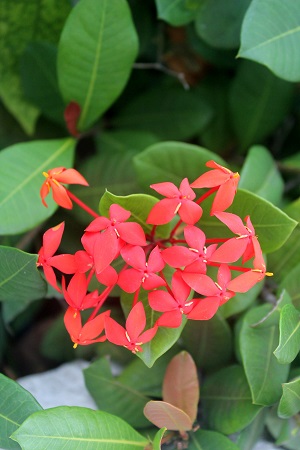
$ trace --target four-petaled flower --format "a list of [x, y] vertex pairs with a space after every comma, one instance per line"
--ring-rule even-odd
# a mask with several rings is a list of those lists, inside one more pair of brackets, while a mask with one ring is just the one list
[[109, 317], [110, 311], [106, 311], [103, 313], [88, 321], [82, 326], [81, 316], [78, 310], [69, 307], [66, 312], [64, 318], [64, 323], [67, 330], [74, 345], [73, 347], [76, 348], [78, 344], [81, 345], [87, 345], [98, 342], [103, 342], [107, 339], [105, 335], [100, 336], [104, 329], [104, 324], [105, 318]]
[[146, 317], [144, 307], [142, 302], [138, 302], [131, 310], [126, 321], [126, 329], [120, 325], [113, 319], [109, 317], [106, 317], [105, 322], [105, 326], [106, 336], [108, 340], [116, 345], [123, 346], [125, 347], [134, 353], [142, 351], [141, 345], [148, 342], [153, 339], [158, 329], [157, 325], [143, 332], [146, 325]]
[[211, 215], [213, 215], [218, 211], [223, 211], [227, 209], [232, 203], [237, 190], [237, 188], [240, 176], [238, 172], [234, 173], [230, 170], [211, 160], [206, 163], [206, 166], [213, 169], [210, 171], [205, 173], [189, 185], [193, 188], [219, 188], [214, 199], [211, 210]]
[[160, 194], [168, 198], [163, 199], [156, 203], [150, 212], [146, 222], [154, 225], [161, 225], [169, 223], [174, 217], [178, 213], [183, 222], [190, 225], [194, 225], [202, 217], [202, 208], [193, 201], [195, 199], [196, 195], [190, 186], [187, 177], [181, 183], [179, 189], [171, 182], [164, 182], [151, 185], [150, 187]]
[[67, 303], [74, 309], [79, 310], [83, 310], [94, 307], [97, 305], [99, 297], [97, 289], [92, 292], [87, 293], [88, 285], [86, 277], [84, 273], [76, 272], [69, 283], [68, 287], [66, 289], [65, 279], [63, 276], [62, 281], [62, 289], [64, 297]]
[[41, 199], [44, 206], [48, 207], [45, 201], [46, 195], [47, 197], [52, 187], [52, 193], [54, 201], [60, 206], [68, 209], [72, 209], [73, 205], [71, 200], [65, 187], [60, 183], [69, 184], [78, 184], [88, 186], [88, 183], [85, 179], [79, 172], [72, 168], [71, 169], [67, 169], [63, 167], [58, 167], [42, 173], [47, 178], [42, 185], [40, 192]]

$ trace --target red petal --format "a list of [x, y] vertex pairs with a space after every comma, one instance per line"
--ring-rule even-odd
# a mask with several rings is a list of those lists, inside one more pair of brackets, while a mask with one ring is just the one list
[[131, 341], [135, 343], [139, 341], [139, 337], [146, 325], [146, 317], [144, 307], [142, 302], [138, 302], [132, 309], [129, 314], [126, 321], [126, 329], [130, 338]]
[[72, 301], [77, 308], [80, 309], [82, 308], [82, 303], [83, 299], [87, 292], [87, 281], [85, 275], [85, 274], [77, 272], [72, 278], [68, 286], [67, 291]]
[[213, 261], [223, 263], [229, 263], [237, 261], [241, 257], [245, 251], [248, 243], [248, 237], [239, 239], [235, 238], [230, 239], [220, 246], [210, 257], [210, 261]]
[[82, 328], [81, 319], [80, 313], [75, 309], [71, 307], [69, 307], [66, 312], [64, 316], [64, 323], [67, 330], [71, 337], [72, 338], [77, 339], [79, 335]]
[[62, 185], [51, 182], [52, 192], [53, 198], [56, 203], [60, 206], [67, 209], [72, 209], [73, 205], [72, 206], [72, 202], [69, 197], [66, 190]]
[[183, 271], [182, 276], [183, 280], [194, 290], [201, 295], [210, 296], [218, 295], [219, 291], [219, 290], [212, 279], [206, 275], [189, 273], [184, 273]]
[[96, 277], [98, 281], [102, 284], [106, 286], [111, 286], [117, 283], [118, 279], [118, 275], [116, 271], [112, 266], [108, 266], [100, 273], [96, 273]]
[[235, 292], [244, 293], [246, 292], [256, 284], [264, 278], [264, 274], [260, 272], [254, 272], [250, 269], [249, 272], [244, 273], [238, 276], [229, 282], [227, 288], [231, 291]]
[[75, 256], [70, 254], [60, 254], [62, 255], [57, 255], [49, 258], [48, 263], [53, 267], [54, 267], [62, 272], [66, 274], [74, 274], [77, 270], [77, 264], [75, 258]]
[[106, 267], [110, 265], [119, 252], [118, 239], [114, 230], [111, 228], [105, 231], [97, 236], [94, 247], [94, 260], [96, 272], [101, 273]]
[[107, 218], [102, 216], [93, 220], [88, 226], [85, 230], [85, 231], [90, 232], [97, 232], [102, 231], [106, 229], [111, 226], [111, 221]]
[[171, 311], [178, 308], [178, 304], [177, 302], [168, 292], [160, 290], [156, 290], [149, 293], [148, 296], [149, 305], [153, 310], [161, 312]]
[[104, 329], [104, 323], [106, 319], [109, 315], [111, 311], [105, 311], [105, 312], [97, 316], [93, 319], [87, 322], [83, 327], [81, 333], [80, 340], [84, 341], [87, 339], [94, 339], [101, 334]]
[[148, 270], [151, 272], [160, 272], [165, 267], [165, 263], [162, 257], [161, 252], [158, 246], [156, 246], [151, 252], [148, 259]]
[[190, 200], [183, 200], [182, 203], [181, 207], [179, 208], [178, 213], [180, 217], [183, 222], [189, 225], [193, 225], [200, 220], [203, 211], [201, 207], [192, 201]]
[[191, 289], [185, 282], [182, 277], [182, 273], [175, 272], [172, 278], [172, 291], [175, 298], [180, 305], [184, 305], [191, 291]]
[[218, 211], [223, 211], [229, 207], [232, 203], [233, 202], [236, 191], [236, 187], [235, 183], [233, 179], [229, 179], [227, 182], [220, 186], [220, 187], [217, 192], [214, 200], [213, 203], [211, 211], [211, 215], [216, 215], [214, 214]]
[[124, 291], [128, 293], [132, 293], [136, 291], [141, 286], [143, 274], [142, 272], [135, 269], [130, 269], [120, 272], [118, 280], [118, 284]]
[[217, 211], [214, 215], [222, 222], [234, 233], [240, 235], [249, 235], [249, 233], [246, 228], [241, 218], [238, 216], [234, 214], [226, 212]]
[[49, 266], [45, 264], [43, 267], [44, 274], [47, 281], [51, 286], [59, 292], [61, 292], [61, 290], [58, 286], [57, 284], [56, 277], [54, 270]]
[[194, 192], [191, 188], [187, 178], [184, 178], [181, 183], [179, 189], [182, 196], [187, 198], [189, 200], [193, 200], [196, 198], [196, 194]]
[[206, 241], [206, 237], [203, 231], [197, 227], [195, 226], [187, 225], [184, 229], [184, 235], [187, 243], [191, 248], [199, 250], [202, 253]]
[[182, 321], [182, 313], [178, 310], [180, 309], [176, 309], [176, 310], [165, 312], [160, 316], [156, 323], [158, 326], [174, 328], [178, 328], [181, 325]]
[[155, 225], [161, 225], [169, 223], [174, 217], [179, 203], [180, 203], [179, 199], [164, 199], [156, 203], [151, 210], [147, 219], [147, 223]]
[[107, 339], [112, 343], [116, 345], [122, 345], [120, 346], [128, 345], [128, 339], [126, 338], [125, 329], [120, 325], [113, 319], [109, 317], [105, 317], [105, 330]]
[[47, 180], [45, 180], [41, 187], [40, 191], [40, 195], [42, 200], [43, 205], [46, 207], [48, 207], [47, 203], [45, 201], [46, 196], [49, 194], [50, 190], [49, 184], [48, 184]]
[[194, 252], [193, 252], [187, 248], [182, 246], [174, 246], [166, 249], [161, 252], [161, 254], [165, 262], [172, 267], [176, 268], [183, 267], [193, 262], [198, 259], [198, 253]]
[[82, 250], [78, 251], [77, 251], [74, 256], [76, 266], [78, 271], [84, 273], [91, 269], [93, 266], [93, 259], [86, 251]]
[[229, 268], [226, 264], [221, 264], [221, 265], [218, 271], [217, 277], [218, 283], [222, 288], [223, 289], [225, 289], [228, 283], [230, 282], [231, 278], [231, 272]]
[[147, 330], [140, 335], [138, 339], [139, 339], [139, 342], [144, 343], [146, 343], [152, 340], [154, 337], [159, 327], [155, 326]]
[[67, 169], [65, 170], [55, 177], [56, 180], [63, 183], [70, 184], [78, 184], [87, 186], [89, 185], [88, 183], [82, 175], [76, 170], [71, 168], [72, 169]]
[[158, 183], [150, 185], [150, 187], [160, 194], [168, 198], [180, 197], [180, 192], [179, 190], [173, 183], [169, 182], [161, 182], [163, 183]]
[[137, 223], [133, 222], [128, 222], [124, 223], [118, 224], [115, 227], [123, 241], [136, 246], [142, 246], [146, 245], [146, 241], [145, 234], [142, 227]]
[[146, 290], [150, 290], [158, 288], [166, 285], [166, 282], [159, 276], [155, 274], [151, 273], [148, 277], [145, 278], [144, 282], [142, 282], [142, 287]]
[[220, 299], [217, 297], [208, 297], [208, 298], [201, 300], [199, 300], [198, 304], [197, 302], [191, 312], [187, 315], [188, 319], [197, 320], [208, 320], [212, 318], [214, 316], [218, 309], [220, 304]]
[[125, 222], [131, 215], [130, 211], [127, 210], [117, 204], [112, 204], [109, 209], [109, 215], [111, 220], [114, 220], [118, 222]]
[[54, 254], [57, 250], [61, 242], [62, 237], [64, 230], [64, 222], [62, 222], [56, 226], [51, 228], [44, 233], [43, 238], [44, 257], [47, 259], [51, 256], [55, 255]]
[[127, 245], [123, 247], [121, 251], [121, 255], [125, 262], [132, 267], [136, 269], [143, 270], [146, 268], [146, 259], [145, 252], [141, 247], [137, 246], [136, 246]]
[[210, 188], [222, 185], [223, 184], [229, 179], [230, 175], [230, 174], [225, 173], [220, 170], [216, 169], [218, 170], [212, 170], [205, 173], [198, 178], [192, 183], [189, 185], [193, 188]]

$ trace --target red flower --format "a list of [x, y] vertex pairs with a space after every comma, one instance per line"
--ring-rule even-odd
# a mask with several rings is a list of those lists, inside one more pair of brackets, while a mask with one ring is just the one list
[[254, 250], [253, 241], [257, 239], [255, 235], [255, 230], [248, 215], [245, 219], [246, 227], [242, 222], [241, 218], [234, 214], [226, 212], [216, 212], [215, 216], [225, 224], [234, 233], [238, 235], [238, 237], [231, 238], [219, 247], [213, 254], [211, 258], [211, 261], [226, 263], [237, 261], [243, 255], [242, 262], [244, 263], [253, 257], [255, 253]]
[[87, 345], [98, 342], [102, 342], [106, 340], [106, 335], [99, 336], [104, 330], [104, 322], [105, 318], [109, 316], [110, 311], [106, 311], [93, 319], [89, 321], [83, 326], [82, 325], [80, 313], [75, 309], [69, 307], [66, 312], [64, 318], [64, 323], [67, 330], [74, 345], [73, 347], [76, 348], [78, 344], [81, 345]]
[[95, 264], [96, 272], [101, 273], [105, 268], [109, 266], [114, 259], [118, 256], [121, 248], [125, 242], [133, 245], [146, 246], [146, 240], [144, 232], [142, 228], [138, 223], [125, 221], [130, 217], [131, 213], [117, 204], [112, 204], [109, 209], [109, 218], [103, 217], [99, 217], [92, 221], [85, 231], [86, 231], [82, 238], [83, 247], [92, 249]]
[[152, 188], [160, 194], [168, 197], [156, 203], [150, 212], [146, 222], [155, 225], [162, 225], [170, 222], [174, 217], [178, 213], [182, 221], [191, 225], [195, 224], [202, 216], [202, 208], [192, 201], [197, 197], [191, 188], [186, 177], [181, 183], [179, 189], [171, 182], [166, 182], [154, 184], [150, 186]]
[[220, 165], [213, 161], [208, 161], [205, 166], [215, 169], [205, 173], [195, 180], [191, 185], [192, 188], [213, 188], [218, 187], [218, 190], [212, 205], [211, 215], [214, 215], [216, 211], [223, 211], [227, 209], [232, 203], [237, 190], [237, 188], [240, 176], [238, 172], [234, 173], [228, 169]]
[[65, 284], [65, 277], [62, 278], [62, 289], [64, 297], [67, 303], [74, 309], [78, 310], [82, 310], [94, 307], [97, 305], [99, 297], [97, 290], [87, 294], [88, 285], [87, 281], [86, 276], [82, 273], [77, 272], [72, 278], [67, 288]]
[[157, 325], [144, 332], [143, 331], [146, 325], [146, 317], [144, 307], [142, 302], [138, 302], [132, 309], [129, 314], [126, 321], [126, 329], [119, 325], [116, 321], [109, 317], [106, 317], [105, 322], [105, 327], [107, 339], [114, 344], [126, 347], [134, 353], [142, 350], [141, 345], [153, 339], [157, 331]]
[[228, 289], [234, 292], [245, 293], [257, 283], [263, 280], [265, 276], [271, 276], [274, 274], [266, 271], [266, 267], [265, 263], [258, 240], [253, 240], [253, 242], [255, 255], [253, 263], [254, 268], [238, 276], [232, 280], [228, 284]]
[[66, 188], [59, 183], [72, 184], [78, 184], [88, 186], [88, 184], [84, 177], [77, 171], [74, 169], [67, 169], [63, 167], [59, 167], [50, 170], [47, 172], [43, 172], [43, 174], [46, 178], [41, 188], [40, 193], [43, 205], [48, 207], [45, 201], [46, 195], [47, 197], [52, 187], [52, 193], [54, 201], [59, 205], [67, 209], [72, 209], [72, 202], [69, 197]]
[[60, 292], [61, 291], [57, 284], [56, 276], [53, 267], [56, 268], [66, 274], [71, 274], [75, 273], [77, 268], [74, 255], [69, 254], [65, 254], [53, 256], [57, 250], [60, 244], [64, 230], [64, 221], [56, 226], [46, 231], [43, 236], [43, 244], [41, 248], [38, 253], [38, 257], [37, 266], [43, 268], [44, 274], [46, 279], [50, 285]]
[[160, 271], [164, 268], [165, 264], [157, 245], [150, 254], [147, 263], [146, 260], [145, 252], [140, 246], [131, 246], [127, 245], [121, 249], [121, 255], [125, 262], [133, 268], [122, 271], [119, 275], [118, 284], [125, 292], [132, 293], [138, 290], [142, 286], [144, 289], [149, 290], [166, 285], [165, 281], [158, 275], [155, 273]]

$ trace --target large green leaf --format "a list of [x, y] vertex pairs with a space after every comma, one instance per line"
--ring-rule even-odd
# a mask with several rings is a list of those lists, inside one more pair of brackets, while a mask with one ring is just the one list
[[1, 55], [0, 70], [1, 74], [0, 89], [0, 96], [8, 110], [12, 113], [22, 126], [27, 133], [32, 134], [34, 130], [35, 124], [38, 114], [38, 110], [25, 100], [20, 84], [19, 67], [20, 58], [27, 45], [31, 42], [40, 41], [44, 41], [56, 44], [65, 20], [71, 8], [69, 0], [32, 0], [29, 2], [26, 0], [20, 0], [16, 3], [9, 0], [2, 0], [0, 11], [0, 51]]
[[58, 76], [61, 92], [66, 102], [76, 101], [81, 107], [81, 112], [78, 124], [79, 130], [84, 130], [91, 126], [95, 121], [114, 101], [122, 91], [129, 77], [132, 66], [137, 54], [138, 46], [137, 36], [132, 20], [129, 7], [125, 0], [81, 0], [73, 9], [63, 30], [59, 44], [58, 55]]
[[222, 434], [215, 431], [204, 430], [200, 429], [191, 435], [191, 440], [188, 449], [191, 450], [214, 450], [218, 449], [227, 450], [237, 450], [240, 448], [228, 438]]
[[119, 378], [112, 375], [109, 361], [105, 358], [101, 358], [84, 370], [85, 383], [90, 393], [96, 402], [98, 408], [102, 410], [118, 416], [134, 427], [139, 428], [146, 427], [150, 425], [148, 421], [143, 414], [144, 405], [151, 399], [140, 392], [138, 382], [135, 387], [126, 385]]
[[279, 290], [281, 290], [286, 289], [288, 293], [291, 297], [293, 303], [296, 308], [300, 309], [300, 264], [298, 261], [298, 264], [284, 277], [279, 286]]
[[18, 443], [10, 439], [13, 432], [17, 430], [22, 423], [33, 413], [42, 409], [41, 407], [31, 394], [23, 388], [17, 383], [0, 373], [0, 446], [6, 449], [17, 450], [21, 448]]
[[226, 2], [222, 0], [207, 0], [202, 2], [196, 17], [196, 29], [199, 36], [211, 46], [223, 49], [227, 49], [238, 48], [240, 43], [240, 32], [243, 18], [251, 0], [227, 0]]
[[190, 22], [195, 18], [197, 11], [203, 0], [156, 0], [156, 5], [158, 14], [158, 18], [164, 20], [174, 26], [181, 26], [185, 25]]
[[297, 416], [291, 417], [287, 419], [278, 418], [277, 407], [273, 407], [269, 412], [266, 421], [267, 428], [271, 435], [274, 439], [276, 445], [281, 446], [290, 450], [299, 450], [299, 446], [300, 432], [298, 420]]
[[[249, 214], [264, 253], [272, 252], [281, 247], [288, 238], [295, 227], [297, 223], [278, 208], [273, 205], [269, 202], [248, 191], [239, 189], [235, 197], [233, 204], [227, 211], [238, 215], [243, 219]], [[203, 215], [200, 220], [199, 224], [208, 238], [219, 237], [232, 237], [232, 233], [228, 231], [222, 223], [209, 215], [211, 199], [209, 199], [203, 202]]]
[[182, 334], [183, 344], [184, 348], [191, 354], [197, 365], [202, 370], [211, 370], [226, 364], [230, 360], [232, 353], [232, 335], [231, 330], [227, 322], [219, 312], [213, 318], [207, 321], [195, 321], [189, 320]]
[[113, 123], [116, 127], [153, 132], [163, 140], [173, 139], [182, 140], [191, 138], [202, 131], [208, 123], [212, 116], [212, 110], [210, 106], [204, 102], [201, 96], [197, 90], [185, 90], [179, 83], [175, 85], [160, 85], [151, 89], [134, 99], [130, 103], [120, 110], [113, 120]]
[[263, 287], [262, 283], [258, 283], [245, 293], [238, 293], [231, 299], [220, 307], [220, 312], [224, 318], [227, 318], [235, 315], [249, 308], [249, 306], [253, 304], [256, 300], [259, 294]]
[[244, 429], [240, 432], [236, 441], [237, 444], [240, 450], [252, 450], [259, 439], [260, 439], [265, 427], [265, 420], [267, 412], [267, 408], [262, 408], [251, 423]]
[[1, 151], [0, 158], [0, 214], [1, 218], [0, 225], [0, 234], [17, 234], [28, 230], [40, 223], [53, 214], [57, 206], [49, 196], [48, 208], [44, 207], [41, 201], [39, 191], [45, 179], [41, 173], [55, 167], [63, 166], [68, 168], [72, 166], [73, 162], [75, 140], [70, 139], [65, 139], [45, 141], [38, 141], [16, 144]]
[[[248, 146], [259, 143], [275, 130], [285, 117], [290, 107], [293, 93], [293, 85], [274, 76], [267, 68], [249, 61], [243, 61], [239, 67], [236, 76], [233, 81], [230, 91], [230, 104], [232, 120], [235, 131], [242, 150], [246, 150]], [[276, 92], [276, 102], [274, 102], [274, 92]]]
[[298, 378], [282, 385], [283, 390], [283, 394], [280, 400], [278, 408], [278, 413], [279, 417], [284, 418], [288, 418], [297, 414], [300, 410], [300, 376]]
[[205, 163], [212, 159], [220, 164], [225, 165], [224, 160], [212, 152], [201, 147], [195, 145], [179, 142], [164, 142], [152, 145], [134, 158], [134, 164], [137, 174], [138, 180], [142, 187], [147, 191], [153, 193], [153, 190], [149, 188], [150, 184], [168, 181], [172, 182], [178, 186], [183, 178], [187, 177], [191, 183], [193, 181], [206, 171]]
[[125, 450], [144, 449], [148, 442], [147, 439], [138, 433], [129, 425], [121, 419], [110, 414], [100, 411], [94, 411], [87, 408], [79, 407], [58, 407], [36, 413], [29, 417], [17, 431], [13, 434], [12, 438], [21, 444], [23, 450], [39, 450], [49, 448], [52, 450], [73, 450], [77, 448], [81, 450], [98, 450], [102, 448], [106, 450]]
[[260, 411], [261, 407], [257, 405], [253, 405], [251, 394], [243, 369], [239, 366], [231, 366], [222, 369], [207, 378], [202, 385], [201, 398], [204, 416], [210, 428], [226, 434], [234, 433], [246, 427]]
[[238, 56], [256, 61], [270, 68], [274, 73], [280, 77], [290, 81], [300, 81], [300, 56], [298, 50], [300, 43], [300, 6], [299, 2], [292, 0], [253, 0], [245, 16], [242, 28], [241, 39], [241, 46]]
[[253, 325], [262, 319], [271, 309], [271, 305], [266, 304], [250, 310], [245, 315], [239, 337], [239, 341], [242, 360], [247, 379], [250, 387], [252, 398], [254, 404], [268, 406], [278, 401], [281, 395], [281, 384], [287, 380], [289, 369], [289, 365], [285, 365], [279, 364], [273, 352], [277, 345], [279, 337], [278, 328], [276, 325], [264, 328], [258, 327], [253, 327]]
[[245, 189], [271, 202], [276, 205], [279, 205], [282, 199], [284, 184], [283, 180], [271, 155], [265, 147], [261, 146], [252, 146], [249, 150], [248, 154], [241, 171], [241, 177], [239, 183], [239, 188]]
[[280, 335], [279, 344], [274, 353], [280, 363], [285, 364], [292, 362], [296, 357], [300, 350], [300, 314], [298, 310], [291, 304], [286, 304], [282, 309], [280, 313]]
[[0, 246], [0, 301], [4, 301], [3, 308], [3, 315], [6, 322], [9, 322], [31, 302], [44, 297], [46, 293], [46, 284], [41, 277], [37, 270], [36, 266], [37, 256], [23, 252], [15, 248]]

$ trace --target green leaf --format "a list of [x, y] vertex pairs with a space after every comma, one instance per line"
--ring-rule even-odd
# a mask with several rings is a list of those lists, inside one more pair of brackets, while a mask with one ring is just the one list
[[49, 448], [52, 450], [73, 450], [77, 447], [81, 450], [98, 450], [102, 448], [106, 450], [133, 450], [138, 448], [144, 449], [148, 442], [145, 437], [136, 432], [133, 428], [121, 419], [110, 414], [100, 411], [94, 411], [87, 408], [79, 407], [65, 407], [63, 406], [36, 413], [29, 417], [17, 431], [13, 434], [12, 438], [21, 444], [23, 450], [37, 450]]
[[37, 107], [42, 112], [44, 116], [59, 124], [64, 124], [64, 104], [59, 90], [57, 78], [56, 67], [57, 50], [55, 46], [45, 42], [36, 42], [28, 45], [23, 54], [20, 61], [21, 82], [25, 97]]
[[39, 41], [43, 41], [56, 44], [65, 20], [71, 8], [69, 0], [32, 0], [29, 2], [25, 0], [19, 0], [17, 5], [10, 2], [10, 0], [2, 0], [1, 4], [0, 33], [0, 52], [2, 56], [0, 64], [1, 77], [0, 86], [0, 96], [8, 110], [11, 112], [28, 134], [32, 134], [34, 130], [35, 124], [38, 114], [38, 110], [25, 100], [21, 87], [19, 71], [20, 58], [23, 52], [29, 43]]
[[[272, 252], [281, 247], [288, 238], [297, 224], [297, 222], [292, 219], [279, 209], [267, 201], [250, 192], [239, 189], [235, 197], [233, 204], [227, 211], [239, 215], [242, 219], [249, 214], [264, 253]], [[201, 228], [205, 233], [207, 238], [220, 237], [232, 237], [232, 233], [228, 232], [222, 223], [209, 215], [211, 198], [207, 201], [203, 202], [203, 215], [199, 221]]]
[[[230, 91], [230, 106], [233, 125], [235, 131], [242, 151], [246, 149], [251, 145], [259, 143], [275, 130], [278, 125], [283, 121], [291, 105], [293, 90], [293, 85], [274, 76], [269, 70], [264, 67], [249, 61], [243, 61], [238, 70], [236, 76], [233, 81]], [[274, 92], [276, 92], [276, 102], [274, 102]]]
[[259, 294], [263, 287], [261, 283], [257, 283], [255, 286], [245, 293], [238, 293], [231, 299], [220, 307], [220, 312], [224, 318], [228, 318], [235, 315], [240, 313], [249, 308], [256, 300]]
[[174, 85], [160, 85], [145, 92], [134, 99], [129, 104], [122, 108], [112, 121], [113, 125], [119, 128], [124, 128], [151, 132], [158, 136], [163, 140], [173, 139], [178, 140], [183, 140], [191, 138], [202, 131], [211, 119], [212, 115], [212, 110], [210, 106], [204, 102], [196, 90], [186, 90], [179, 84]]
[[198, 35], [211, 46], [223, 49], [227, 49], [238, 48], [240, 43], [240, 32], [243, 18], [251, 0], [228, 0], [225, 2], [222, 0], [207, 0], [202, 2], [197, 15], [195, 24]]
[[[107, 190], [100, 200], [99, 210], [101, 215], [108, 216], [109, 207], [113, 204], [117, 204], [121, 206], [131, 212], [131, 216], [130, 220], [139, 223], [142, 227], [146, 233], [150, 233], [152, 229], [152, 225], [146, 223], [147, 218], [152, 207], [157, 203], [158, 199], [149, 195], [143, 194], [134, 194], [126, 196], [116, 196], [109, 192]], [[159, 237], [168, 237], [170, 232], [170, 224], [166, 224], [168, 225], [158, 226], [156, 230]]]
[[282, 309], [280, 313], [280, 335], [279, 344], [274, 353], [280, 363], [285, 364], [291, 363], [296, 357], [300, 350], [300, 314], [298, 310], [291, 304], [286, 304]]
[[46, 293], [46, 284], [38, 272], [36, 267], [37, 255], [29, 254], [15, 248], [0, 246], [0, 301], [4, 301], [3, 308], [3, 316], [6, 322], [10, 322], [17, 314], [24, 310], [29, 303], [35, 300], [43, 298]]
[[299, 445], [300, 431], [299, 424], [297, 420], [297, 416], [286, 419], [282, 419], [278, 417], [277, 412], [277, 407], [273, 407], [269, 412], [266, 422], [267, 428], [273, 438], [274, 438], [276, 445], [281, 445], [285, 448], [292, 450], [299, 450]]
[[96, 402], [99, 409], [108, 412], [117, 416], [136, 428], [142, 428], [150, 425], [148, 421], [143, 414], [143, 409], [150, 398], [141, 393], [137, 384], [135, 388], [122, 383], [119, 378], [112, 375], [109, 361], [105, 358], [101, 358], [89, 366], [84, 372], [85, 383], [90, 393]]
[[207, 377], [202, 386], [201, 395], [201, 400], [203, 407], [204, 416], [210, 428], [226, 434], [234, 433], [244, 428], [251, 422], [261, 409], [259, 405], [253, 405], [251, 394], [243, 369], [239, 366], [231, 366], [222, 369], [214, 374]]
[[166, 430], [166, 428], [163, 428], [159, 430], [155, 435], [153, 442], [152, 441], [153, 450], [161, 450], [162, 440], [164, 434]]
[[147, 192], [154, 191], [149, 188], [150, 184], [168, 181], [172, 182], [178, 186], [183, 178], [187, 177], [191, 183], [193, 181], [206, 171], [205, 163], [213, 158], [218, 163], [223, 165], [226, 164], [219, 156], [201, 147], [195, 145], [172, 141], [168, 142], [164, 142], [152, 145], [134, 158], [133, 162], [137, 173], [137, 177], [140, 184]]
[[58, 76], [60, 88], [66, 103], [73, 101], [77, 102], [81, 107], [81, 113], [78, 124], [78, 130], [84, 130], [88, 128], [104, 113], [120, 94], [125, 86], [138, 50], [138, 38], [132, 20], [129, 7], [125, 0], [81, 0], [73, 9], [68, 19], [61, 35], [58, 51]]
[[282, 281], [279, 286], [279, 290], [286, 289], [291, 298], [293, 303], [295, 307], [299, 309], [300, 307], [300, 290], [299, 292], [300, 286], [300, 264], [298, 261], [298, 264], [286, 275]]
[[241, 431], [236, 441], [237, 444], [240, 450], [252, 450], [264, 431], [266, 414], [267, 414], [267, 408], [262, 408], [259, 412], [251, 423], [251, 424]]
[[283, 394], [280, 400], [278, 408], [278, 413], [279, 417], [284, 418], [288, 418], [297, 414], [300, 410], [300, 376], [298, 378], [288, 383], [284, 383], [282, 386], [283, 390]]
[[20, 446], [15, 442], [10, 439], [11, 434], [18, 429], [21, 424], [33, 413], [42, 409], [41, 407], [31, 394], [23, 388], [17, 383], [0, 373], [0, 427], [1, 431], [0, 436], [0, 447], [11, 450], [20, 449]]
[[254, 146], [250, 148], [240, 174], [239, 188], [247, 190], [267, 200], [276, 205], [279, 205], [282, 199], [284, 183], [276, 164], [268, 150], [262, 146]]
[[272, 308], [261, 320], [251, 326], [255, 327], [259, 327], [264, 328], [269, 327], [275, 325], [275, 326], [279, 326], [280, 314], [284, 306], [292, 303], [292, 300], [290, 296], [286, 290], [283, 290], [280, 295], [278, 299]]
[[[300, 9], [300, 4], [292, 0], [285, 0], [284, 2], [280, 0], [253, 0], [245, 16], [242, 28], [241, 37], [241, 46], [238, 56], [256, 61], [266, 66], [278, 76], [289, 81], [300, 81], [300, 58], [298, 50], [300, 43], [300, 27], [299, 23]], [[284, 55], [284, 57], [278, 58], [278, 55]]]
[[191, 22], [195, 17], [198, 9], [203, 1], [204, 0], [156, 0], [156, 5], [158, 14], [158, 18], [164, 20], [170, 24], [174, 26], [182, 26], [187, 24]]
[[45, 141], [38, 141], [16, 144], [1, 151], [0, 158], [0, 177], [1, 181], [0, 190], [0, 214], [1, 218], [0, 229], [0, 234], [17, 234], [28, 230], [42, 222], [53, 214], [57, 206], [49, 195], [47, 202], [49, 207], [45, 208], [41, 202], [40, 193], [40, 189], [45, 179], [42, 174], [43, 171], [47, 171], [52, 168], [63, 166], [67, 168], [72, 167], [75, 141], [70, 139], [65, 139]]
[[232, 353], [232, 337], [231, 330], [227, 322], [219, 312], [209, 321], [188, 321], [188, 322], [182, 334], [183, 346], [192, 356], [195, 361], [197, 366], [201, 368], [201, 370], [212, 370], [226, 364], [230, 360]]
[[265, 328], [255, 327], [251, 326], [256, 323], [264, 317], [271, 309], [271, 305], [265, 304], [248, 311], [244, 318], [239, 338], [240, 349], [244, 368], [251, 392], [253, 403], [259, 405], [269, 406], [278, 401], [281, 395], [281, 384], [287, 380], [289, 370], [289, 366], [279, 364], [273, 352], [278, 343], [278, 327], [275, 325]]
[[189, 444], [189, 450], [214, 450], [218, 449], [227, 450], [237, 450], [240, 448], [228, 438], [222, 434], [215, 431], [210, 431], [201, 429], [191, 434], [191, 441]]

